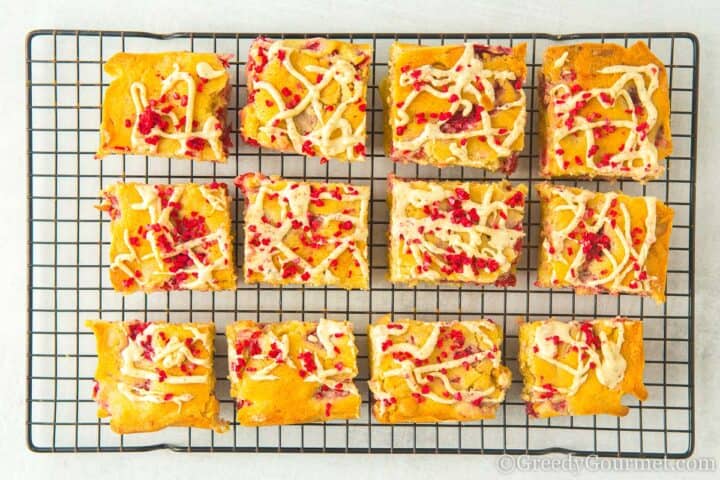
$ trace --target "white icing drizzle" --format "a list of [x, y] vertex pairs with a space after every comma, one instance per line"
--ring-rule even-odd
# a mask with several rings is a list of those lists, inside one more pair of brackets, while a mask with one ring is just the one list
[[[422, 87], [418, 90], [414, 88], [403, 100], [401, 106], [393, 105], [395, 115], [391, 119], [392, 132], [411, 123], [407, 109], [422, 91], [437, 98], [449, 101], [450, 97], [459, 99], [450, 104], [449, 114], [452, 115], [459, 111], [466, 117], [472, 114], [474, 106], [481, 106], [484, 94], [494, 105], [496, 95], [494, 81], [513, 81], [517, 79], [514, 72], [507, 70], [501, 71], [486, 69], [481, 59], [474, 54], [474, 44], [467, 43], [461, 56], [453, 66], [446, 70], [427, 65], [423, 65], [400, 74], [399, 84], [404, 87], [412, 86], [417, 82], [422, 82]], [[492, 127], [491, 112], [483, 109], [480, 114], [480, 127], [453, 133], [443, 132], [441, 128], [448, 120], [428, 121], [419, 135], [406, 141], [396, 137], [392, 143], [395, 150], [415, 152], [427, 143], [439, 140], [456, 140], [449, 147], [452, 153], [465, 164], [470, 164], [466, 139], [483, 136], [488, 138], [487, 145], [500, 157], [507, 157], [513, 153], [512, 145], [524, 132], [526, 117], [526, 99], [523, 89], [519, 87], [517, 100], [494, 107], [498, 112], [517, 108], [517, 114], [511, 129]], [[447, 163], [455, 163], [457, 158], [448, 158]], [[493, 140], [504, 136], [499, 145]], [[476, 85], [477, 81], [482, 84], [481, 91]], [[472, 97], [471, 101], [464, 97]]]
[[196, 66], [196, 71], [197, 75], [201, 78], [208, 79], [213, 79], [218, 78], [225, 75], [226, 71], [223, 69], [219, 70], [215, 70], [206, 62], [198, 62]]
[[336, 353], [335, 350], [335, 345], [332, 339], [335, 335], [347, 335], [348, 328], [345, 324], [338, 322], [330, 321], [326, 319], [321, 319], [318, 324], [316, 331], [317, 337], [319, 341], [322, 345], [328, 358], [335, 358]]
[[[402, 278], [403, 261], [400, 254], [401, 250], [410, 250], [418, 267], [427, 264], [425, 256], [429, 256], [435, 266], [441, 267], [447, 263], [443, 258], [448, 252], [446, 247], [451, 247], [456, 255], [463, 251], [469, 258], [480, 257], [497, 261], [497, 276], [510, 272], [517, 255], [513, 248], [517, 241], [524, 237], [524, 231], [508, 228], [508, 218], [512, 211], [523, 215], [524, 206], [511, 206], [503, 201], [493, 199], [493, 194], [502, 190], [502, 184], [488, 186], [481, 203], [477, 203], [468, 198], [461, 203], [464, 210], [475, 210], [479, 218], [477, 225], [467, 226], [450, 221], [451, 211], [440, 211], [444, 216], [434, 219], [429, 214], [418, 218], [406, 216], [410, 207], [421, 210], [425, 207], [433, 207], [456, 195], [454, 188], [444, 188], [441, 183], [423, 182], [423, 188], [414, 188], [412, 182], [395, 179], [391, 180], [392, 204], [390, 235], [391, 248], [396, 254], [392, 256], [391, 275], [393, 281], [408, 281]], [[415, 279], [427, 281], [441, 281], [446, 275], [432, 268], [415, 269], [410, 275]], [[463, 265], [463, 272], [452, 272], [452, 279], [460, 281], [477, 281], [478, 276], [469, 265]], [[469, 194], [470, 182], [460, 183], [458, 187]], [[435, 241], [428, 239], [428, 234], [433, 234]], [[487, 266], [484, 272], [491, 272]]]
[[208, 188], [204, 185], [201, 185], [198, 187], [201, 194], [204, 198], [213, 211], [226, 211], [227, 198], [224, 190], [220, 188]]
[[622, 380], [627, 367], [627, 363], [621, 352], [623, 340], [623, 329], [619, 329], [617, 341], [613, 342], [609, 341], [606, 333], [601, 331], [599, 335], [601, 343], [601, 351], [603, 360], [596, 369], [596, 375], [601, 384], [608, 386], [610, 388], [615, 388]]
[[141, 286], [145, 285], [146, 282], [141, 277], [136, 279], [134, 273], [127, 265], [128, 262], [138, 261], [138, 257], [129, 239], [129, 233], [127, 229], [123, 232], [123, 242], [128, 251], [127, 253], [118, 253], [113, 259], [110, 266], [110, 269], [116, 268], [119, 269], [129, 277], [135, 278], [135, 281]]
[[[557, 394], [567, 397], [575, 395], [587, 379], [590, 372], [594, 371], [599, 382], [608, 388], [614, 389], [622, 382], [627, 368], [627, 362], [621, 352], [624, 339], [624, 324], [622, 319], [618, 318], [614, 320], [596, 320], [589, 322], [586, 328], [599, 327], [598, 332], [592, 331], [599, 342], [600, 349], [587, 339], [586, 333], [582, 330], [580, 321], [563, 322], [552, 320], [543, 323], [536, 329], [532, 344], [527, 347], [532, 355], [572, 375], [572, 383], [566, 387], [551, 385], [550, 389], [544, 385], [533, 385], [534, 401], [552, 398]], [[577, 364], [573, 366], [557, 360], [558, 349], [562, 345], [577, 352]], [[604, 329], [610, 329], [615, 332], [616, 340], [610, 340]]]
[[[216, 270], [229, 268], [230, 258], [229, 234], [225, 229], [220, 228], [203, 236], [181, 243], [176, 243], [170, 233], [175, 228], [170, 219], [170, 214], [173, 209], [172, 204], [179, 204], [187, 186], [182, 184], [166, 185], [132, 184], [143, 201], [130, 205], [131, 210], [147, 211], [150, 220], [149, 225], [160, 225], [160, 232], [146, 226], [144, 237], [151, 247], [151, 252], [139, 257], [130, 241], [130, 234], [134, 235], [138, 232], [131, 232], [126, 228], [123, 232], [123, 239], [127, 252], [117, 253], [110, 264], [110, 269], [118, 269], [134, 280], [141, 288], [150, 284], [153, 276], [172, 277], [182, 272], [188, 276], [178, 284], [182, 289], [214, 288], [216, 283], [213, 274]], [[205, 186], [197, 187], [213, 211], [226, 210], [227, 198], [225, 190], [221, 188], [210, 189]], [[186, 254], [193, 262], [192, 266], [181, 268], [174, 272], [168, 271], [165, 260], [182, 253]], [[205, 263], [197, 256], [199, 252], [207, 253], [212, 245], [216, 245], [221, 255], [212, 261]], [[173, 189], [166, 207], [162, 207], [161, 200], [156, 187]], [[165, 241], [173, 247], [166, 252], [158, 247], [158, 237], [164, 237]], [[148, 259], [154, 259], [158, 270], [145, 271]], [[137, 263], [137, 270], [133, 271], [130, 264]]]
[[[414, 342], [410, 320], [386, 324], [372, 325], [369, 337], [372, 344], [372, 366], [373, 376], [369, 385], [381, 415], [386, 411], [389, 401], [394, 400], [394, 396], [383, 389], [383, 380], [392, 377], [403, 378], [412, 393], [441, 404], [449, 405], [475, 402], [478, 406], [486, 404], [496, 404], [503, 401], [505, 392], [510, 383], [510, 378], [505, 375], [498, 376], [498, 386], [491, 386], [484, 390], [459, 390], [454, 388], [446, 370], [460, 367], [471, 368], [473, 364], [489, 360], [495, 370], [501, 365], [501, 352], [485, 331], [498, 328], [489, 320], [478, 320], [470, 322], [437, 322], [432, 324], [432, 330], [420, 348]], [[472, 335], [472, 339], [466, 339], [465, 346], [472, 345], [477, 347], [479, 351], [461, 358], [438, 361], [417, 366], [414, 360], [427, 360], [437, 347], [441, 328], [456, 329], [463, 328]], [[398, 367], [382, 371], [381, 366], [384, 357], [403, 352], [413, 358], [392, 360]], [[448, 395], [444, 396], [439, 395], [429, 388], [429, 383], [435, 379], [439, 379]], [[391, 340], [400, 336], [408, 336], [408, 341], [399, 342]]]
[[313, 358], [317, 368], [315, 372], [309, 373], [304, 379], [305, 382], [316, 382], [322, 384], [331, 386], [336, 384], [339, 380], [338, 376], [344, 376], [352, 373], [351, 369], [344, 366], [340, 369], [334, 367], [325, 369], [317, 353], [313, 352]]
[[[311, 184], [286, 180], [275, 180], [263, 176], [258, 187], [251, 195], [246, 194], [249, 201], [245, 214], [246, 229], [244, 270], [247, 278], [249, 271], [262, 272], [263, 280], [270, 282], [283, 281], [282, 265], [290, 263], [298, 266], [298, 279], [304, 273], [309, 274], [309, 278], [303, 282], [330, 285], [340, 284], [342, 280], [331, 271], [331, 266], [338, 257], [346, 251], [350, 251], [364, 279], [369, 277], [369, 269], [367, 263], [367, 247], [361, 249], [358, 243], [367, 241], [368, 231], [365, 220], [367, 215], [367, 195], [361, 187], [353, 187], [341, 184], [328, 184], [333, 186], [337, 185], [341, 191], [339, 199], [334, 196], [332, 191], [321, 192], [311, 200]], [[315, 215], [315, 219], [322, 222], [322, 229], [332, 222], [351, 222], [353, 230], [350, 234], [345, 230], [342, 235], [336, 237], [329, 233], [328, 242], [335, 246], [323, 260], [314, 266], [284, 243], [285, 237], [294, 229], [293, 222], [300, 222], [302, 228], [309, 225], [308, 215], [310, 204], [314, 200], [326, 201], [333, 200], [349, 205], [354, 204], [358, 205], [352, 214], [338, 213]], [[280, 208], [279, 226], [272, 222], [263, 222], [262, 218], [266, 215], [264, 203], [267, 196], [277, 194]], [[264, 239], [269, 239], [266, 245], [251, 245], [252, 236], [257, 234]], [[271, 187], [277, 181], [286, 181], [285, 187], [279, 191]], [[256, 232], [247, 231], [251, 226]], [[275, 258], [280, 265], [275, 265]]]
[[[653, 197], [642, 197], [646, 205], [645, 226], [645, 235], [638, 248], [634, 241], [630, 212], [617, 193], [598, 194], [584, 190], [575, 191], [561, 186], [552, 186], [550, 192], [553, 199], [561, 198], [564, 204], [554, 207], [552, 215], [564, 211], [571, 211], [574, 217], [563, 230], [551, 230], [543, 241], [542, 246], [552, 265], [551, 280], [554, 285], [567, 285], [575, 287], [599, 287], [611, 292], [648, 294], [652, 292], [652, 282], [658, 278], [648, 274], [645, 265], [649, 252], [656, 240], [656, 208], [657, 200]], [[612, 267], [589, 279], [580, 274], [581, 268], [594, 260], [588, 259], [581, 242], [571, 237], [582, 221], [585, 231], [594, 234], [607, 235], [611, 244], [609, 249], [602, 246], [602, 259], [607, 260]], [[602, 195], [603, 205], [590, 216], [588, 212], [588, 202], [598, 195]], [[559, 279], [557, 269], [560, 264], [567, 265], [567, 272]], [[625, 279], [632, 271], [634, 279], [626, 284]], [[618, 243], [622, 255], [618, 258], [615, 252]], [[620, 212], [620, 215], [610, 215], [611, 210]], [[570, 261], [566, 260], [565, 255], [570, 256]]]
[[[271, 97], [278, 110], [259, 130], [267, 135], [276, 137], [287, 136], [295, 151], [307, 153], [309, 141], [314, 154], [323, 157], [337, 157], [344, 154], [345, 158], [350, 161], [364, 160], [365, 128], [365, 118], [354, 128], [344, 116], [349, 106], [363, 100], [366, 81], [360, 69], [347, 60], [338, 55], [328, 57], [331, 65], [327, 68], [314, 65], [305, 65], [304, 70], [322, 78], [319, 82], [304, 75], [298, 71], [291, 61], [293, 51], [302, 51], [289, 42], [281, 40], [275, 40], [270, 44], [265, 53], [269, 59], [277, 58], [286, 71], [305, 89], [304, 95], [297, 104], [289, 108], [281, 92], [269, 82], [258, 80], [252, 81], [252, 89], [257, 90], [265, 90]], [[337, 83], [340, 94], [337, 103], [332, 104], [332, 113], [329, 118], [325, 118], [326, 105], [321, 101], [322, 91], [333, 83]], [[317, 123], [308, 133], [301, 134], [296, 123], [301, 115], [311, 115]], [[255, 42], [251, 48], [250, 57], [257, 57], [260, 49], [266, 46]], [[280, 51], [284, 52], [284, 59], [277, 56]], [[286, 122], [284, 128], [278, 124], [282, 121]]]
[[[118, 381], [118, 390], [130, 400], [157, 403], [174, 402], [180, 410], [182, 404], [194, 398], [190, 393], [177, 395], [151, 388], [163, 383], [171, 385], [198, 384], [208, 383], [209, 375], [170, 375], [165, 372], [180, 366], [187, 362], [193, 365], [211, 369], [211, 359], [196, 357], [180, 337], [167, 335], [165, 328], [161, 325], [149, 322], [144, 329], [133, 338], [129, 335], [131, 331], [128, 325], [123, 325], [127, 339], [127, 344], [121, 352], [120, 374], [124, 377], [152, 382], [145, 387], [138, 386], [136, 382]], [[183, 325], [182, 329], [191, 334], [192, 343], [199, 342], [203, 344], [203, 350], [210, 351], [211, 339], [209, 334], [189, 325]], [[147, 345], [151, 346], [153, 350], [148, 350]]]
[[[138, 129], [141, 114], [148, 108], [147, 90], [145, 85], [139, 81], [133, 82], [130, 87], [130, 91], [135, 111], [135, 118], [132, 128], [130, 140], [133, 150], [151, 155], [157, 152], [158, 142], [148, 143], [147, 139], [151, 137], [159, 137], [177, 141], [179, 145], [175, 153], [180, 156], [185, 156], [188, 150], [187, 141], [192, 138], [200, 138], [206, 141], [210, 146], [217, 158], [223, 158], [222, 129], [216, 127], [221, 123], [214, 115], [210, 115], [199, 130], [194, 130], [193, 124], [196, 94], [196, 84], [192, 74], [180, 70], [178, 64], [174, 64], [172, 73], [162, 80], [160, 96], [164, 95], [179, 82], [185, 82], [187, 89], [187, 103], [185, 115], [185, 123], [181, 130], [173, 132], [166, 132], [156, 124], [147, 135], [143, 135]], [[196, 68], [199, 77], [207, 79], [214, 79], [226, 74], [224, 70], [219, 71], [213, 70], [206, 62], [199, 62]], [[177, 116], [172, 112], [166, 113], [155, 111], [157, 115], [169, 117], [173, 125], [178, 125]]]
[[[440, 324], [437, 322], [433, 324], [432, 331], [421, 348], [409, 343], [395, 344], [385, 350], [391, 354], [394, 352], [405, 352], [420, 360], [426, 360], [432, 353], [435, 348], [440, 332]], [[383, 340], [387, 340], [387, 335]], [[387, 377], [389, 372], [385, 372]]]
[[569, 53], [566, 49], [561, 55], [561, 56], [556, 59], [554, 63], [554, 68], [558, 69], [563, 67], [565, 63]]
[[[551, 147], [557, 166], [562, 169], [566, 169], [568, 164], [575, 161], [563, 158], [561, 142], [570, 135], [581, 134], [585, 137], [586, 154], [579, 157], [583, 165], [597, 172], [611, 176], [627, 176], [639, 180], [655, 177], [661, 173], [662, 169], [658, 162], [658, 151], [648, 134], [654, 127], [658, 119], [658, 113], [652, 98], [659, 85], [659, 67], [653, 63], [642, 66], [617, 65], [601, 68], [597, 73], [605, 75], [620, 75], [610, 87], [573, 91], [567, 83], [559, 83], [550, 88], [549, 95], [553, 104], [553, 113], [556, 120], [552, 130]], [[628, 130], [628, 135], [620, 151], [611, 154], [606, 163], [600, 166], [594, 158], [597, 148], [594, 137], [594, 129], [606, 127], [623, 128]], [[602, 118], [592, 121], [580, 115], [574, 115], [570, 126], [566, 123], [579, 102], [583, 104], [596, 98], [599, 105], [606, 109], [614, 107], [619, 98], [624, 104], [630, 119], [614, 119]], [[630, 82], [634, 85], [642, 109], [646, 114], [645, 120], [641, 123], [632, 98], [627, 87]], [[562, 68], [556, 64], [561, 59], [567, 57], [567, 50], [555, 63], [554, 68]]]

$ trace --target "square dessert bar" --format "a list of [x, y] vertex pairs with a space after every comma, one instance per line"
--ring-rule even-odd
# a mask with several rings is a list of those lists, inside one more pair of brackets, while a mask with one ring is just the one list
[[540, 76], [540, 100], [541, 175], [548, 177], [624, 178], [645, 181], [659, 177], [663, 172], [663, 159], [672, 153], [669, 92], [666, 71], [661, 60], [652, 53], [644, 42], [638, 42], [628, 48], [612, 44], [581, 44], [549, 47], [546, 51]]
[[159, 53], [123, 53], [113, 55], [104, 66], [105, 72], [113, 78], [105, 93], [102, 110], [101, 138], [97, 153], [98, 158], [111, 154], [134, 154], [224, 162], [227, 158], [227, 147], [229, 140], [225, 120], [230, 91], [230, 83], [226, 57], [210, 53], [171, 52]]
[[110, 216], [110, 279], [115, 290], [124, 293], [178, 290], [227, 290], [236, 288], [236, 281], [232, 237], [230, 229], [230, 204], [226, 185], [222, 183], [196, 184], [151, 185], [134, 183], [116, 183], [102, 190], [103, 202], [97, 207]]
[[96, 336], [98, 360], [92, 397], [98, 404], [98, 417], [103, 418], [110, 417], [110, 428], [117, 434], [154, 431], [171, 426], [180, 426], [212, 429], [219, 433], [228, 429], [226, 423], [219, 418], [219, 404], [214, 394], [215, 376], [213, 367], [214, 337], [214, 324], [185, 323], [179, 324], [144, 322], [137, 320], [122, 322], [111, 322], [97, 320], [85, 322]]
[[392, 323], [386, 317], [368, 327], [371, 372], [370, 387], [374, 397], [373, 410], [375, 418], [382, 423], [492, 420], [511, 383], [511, 371], [501, 364], [502, 330], [490, 320], [439, 322], [426, 322], [411, 320], [402, 320]]
[[281, 151], [348, 161], [361, 161], [365, 159], [366, 117], [366, 94], [372, 50], [370, 45], [354, 44], [321, 38], [273, 40], [261, 36], [251, 45], [247, 67], [248, 102], [241, 112], [241, 133], [244, 141], [250, 144]]
[[521, 324], [519, 332], [519, 362], [524, 381], [522, 397], [526, 402], [528, 414], [534, 417], [544, 418], [562, 415], [580, 415], [603, 414], [623, 416], [630, 410], [620, 402], [624, 394], [631, 394], [640, 400], [647, 399], [647, 392], [643, 383], [644, 360], [642, 323], [621, 318], [600, 320], [563, 322], [552, 319]]
[[665, 301], [665, 289], [673, 210], [654, 197], [632, 197], [618, 192], [598, 193], [578, 188], [541, 184], [536, 187], [540, 195], [541, 211], [540, 246], [537, 287], [570, 287], [580, 294], [610, 293], [615, 294], [623, 293], [652, 296], [659, 304]]
[[525, 56], [526, 44], [509, 47], [474, 44], [439, 46], [423, 46], [395, 43], [391, 46], [388, 78], [382, 87], [387, 119], [385, 136], [387, 154], [396, 161], [433, 165], [439, 167], [454, 165], [468, 166], [511, 173], [516, 169], [518, 153], [523, 149], [526, 114], [526, 98], [522, 87], [526, 74]]
[[237, 177], [236, 183], [242, 190], [245, 197], [245, 225], [244, 276], [247, 283], [266, 282], [274, 285], [301, 284], [313, 286], [337, 286], [348, 289], [368, 289], [369, 273], [367, 256], [369, 187], [337, 183], [312, 183], [290, 180], [258, 173], [250, 173]]
[[524, 234], [522, 225], [527, 189], [523, 184], [514, 187], [505, 181], [493, 183], [447, 181], [439, 182], [415, 180], [402, 180], [390, 174], [388, 190], [390, 210], [389, 249], [389, 278], [391, 282], [414, 285], [420, 282], [448, 282], [486, 284], [501, 286], [515, 286], [515, 269], [521, 251]]
[[245, 426], [282, 425], [332, 420], [358, 418], [361, 398], [353, 381], [358, 372], [356, 361], [357, 349], [355, 345], [351, 323], [322, 319], [318, 322], [290, 321], [270, 324], [241, 321], [227, 326], [229, 377], [231, 384], [231, 395], [236, 401], [238, 422]]

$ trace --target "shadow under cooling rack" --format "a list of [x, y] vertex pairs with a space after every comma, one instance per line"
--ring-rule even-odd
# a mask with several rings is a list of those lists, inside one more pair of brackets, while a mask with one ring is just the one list
[[[29, 33], [27, 44], [28, 226], [29, 234], [27, 436], [31, 450], [47, 452], [139, 451], [166, 448], [180, 451], [542, 454], [552, 452], [637, 457], [688, 457], [692, 451], [694, 438], [693, 396], [694, 244], [696, 139], [698, 86], [698, 40], [690, 33], [546, 34], [318, 34], [374, 46], [368, 101], [368, 161], [360, 164], [320, 163], [316, 159], [252, 148], [242, 143], [237, 132], [237, 113], [246, 98], [244, 68], [249, 44], [256, 34], [179, 33], [164, 35], [134, 32], [70, 31], [43, 30]], [[531, 191], [525, 229], [529, 237], [519, 265], [517, 287], [396, 287], [385, 281], [387, 214], [385, 192], [386, 174], [435, 179], [493, 179], [499, 176], [469, 168], [438, 168], [394, 164], [382, 154], [382, 116], [378, 82], [386, 73], [388, 49], [394, 40], [424, 44], [470, 41], [507, 45], [528, 42], [528, 116], [525, 147], [511, 181], [527, 183]], [[534, 287], [539, 211], [533, 185], [542, 181], [537, 170], [537, 70], [547, 45], [585, 41], [627, 44], [643, 39], [666, 65], [671, 91], [674, 153], [662, 178], [644, 185], [631, 182], [561, 182], [596, 190], [621, 189], [627, 193], [655, 195], [676, 210], [665, 305], [657, 305], [651, 300], [623, 295], [587, 297]], [[232, 292], [178, 292], [124, 297], [112, 291], [107, 278], [109, 240], [106, 222], [94, 208], [100, 188], [120, 180], [150, 182], [231, 181], [238, 173], [258, 170], [300, 179], [341, 180], [371, 186], [370, 257], [372, 279], [370, 291], [349, 291], [326, 288], [240, 286]], [[91, 392], [96, 359], [93, 335], [81, 325], [90, 318], [216, 322], [219, 331], [216, 343], [217, 390], [224, 418], [234, 418], [234, 405], [229, 395], [224, 327], [236, 319], [269, 321], [314, 320], [322, 316], [353, 321], [360, 349], [358, 385], [364, 398], [359, 420], [279, 427], [245, 428], [233, 423], [229, 433], [219, 435], [198, 429], [174, 428], [149, 434], [114, 435], [105, 420], [98, 420]], [[501, 324], [506, 334], [503, 344], [504, 359], [515, 375], [512, 386], [494, 421], [383, 426], [372, 419], [368, 392], [367, 325], [388, 312], [426, 320], [468, 319], [486, 316]], [[103, 92], [109, 82], [101, 66], [114, 52], [192, 50], [235, 54], [230, 66], [233, 84], [230, 111], [234, 148], [226, 165], [126, 155], [94, 160]], [[601, 416], [529, 420], [519, 396], [521, 384], [517, 366], [517, 318], [582, 318], [620, 315], [643, 319], [647, 360], [644, 379], [650, 395], [646, 402], [629, 401], [630, 413], [624, 418]], [[238, 194], [234, 192], [233, 217], [239, 266], [241, 262], [242, 224]], [[288, 34], [275, 37], [309, 37], [317, 34]]]

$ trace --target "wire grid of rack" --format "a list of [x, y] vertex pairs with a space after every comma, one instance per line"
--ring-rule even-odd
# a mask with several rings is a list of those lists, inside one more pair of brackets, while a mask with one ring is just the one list
[[[240, 141], [236, 116], [246, 97], [244, 66], [249, 44], [256, 34], [181, 33], [162, 35], [134, 32], [70, 31], [43, 30], [30, 33], [27, 39], [27, 100], [29, 241], [27, 423], [27, 441], [31, 450], [49, 452], [136, 451], [163, 448], [184, 451], [540, 454], [551, 452], [641, 457], [688, 457], [694, 442], [693, 394], [694, 240], [696, 138], [698, 86], [698, 40], [690, 33], [571, 34], [287, 34], [273, 37], [298, 38], [321, 36], [372, 44], [374, 52], [368, 96], [368, 162], [347, 165], [249, 147]], [[430, 179], [491, 179], [499, 177], [473, 168], [438, 168], [393, 164], [382, 152], [382, 113], [378, 84], [387, 71], [388, 45], [397, 40], [422, 44], [439, 44], [468, 41], [506, 45], [528, 42], [528, 115], [525, 150], [510, 181], [527, 183], [531, 192], [525, 224], [527, 239], [519, 265], [517, 287], [429, 286], [407, 287], [389, 284], [385, 279], [387, 214], [385, 187], [387, 173]], [[631, 296], [577, 296], [567, 291], [534, 288], [539, 215], [538, 201], [532, 186], [541, 181], [537, 169], [537, 71], [546, 45], [584, 41], [628, 43], [644, 39], [667, 66], [671, 93], [674, 151], [664, 177], [644, 185], [631, 182], [562, 182], [604, 192], [618, 187], [627, 193], [656, 195], [676, 211], [670, 254], [666, 304]], [[371, 186], [370, 231], [371, 290], [347, 291], [333, 288], [275, 287], [240, 284], [235, 292], [178, 292], [124, 297], [112, 291], [108, 278], [108, 223], [94, 208], [100, 188], [120, 180], [159, 183], [218, 180], [231, 184], [236, 174], [258, 170], [301, 179], [346, 181]], [[246, 428], [233, 423], [229, 433], [221, 434], [189, 428], [172, 428], [150, 434], [114, 435], [105, 420], [98, 420], [91, 392], [96, 357], [93, 337], [82, 323], [90, 318], [215, 322], [218, 328], [216, 347], [217, 390], [224, 418], [234, 418], [234, 404], [229, 395], [224, 327], [235, 319], [278, 321], [292, 319], [315, 320], [322, 316], [353, 321], [360, 350], [358, 385], [364, 398], [359, 419], [293, 426]], [[465, 423], [380, 425], [370, 415], [366, 325], [388, 312], [424, 320], [492, 318], [504, 327], [503, 355], [515, 378], [495, 420]], [[103, 62], [118, 51], [164, 51], [177, 49], [235, 54], [229, 65], [234, 83], [229, 111], [235, 147], [226, 165], [126, 155], [95, 160], [102, 96], [109, 79], [102, 71]], [[551, 315], [562, 319], [621, 315], [643, 319], [645, 328], [647, 402], [630, 401], [630, 414], [623, 418], [596, 416], [540, 420], [527, 418], [520, 396], [521, 382], [517, 367], [517, 318], [540, 319]], [[238, 266], [242, 261], [242, 222], [239, 195], [234, 193], [233, 220]]]

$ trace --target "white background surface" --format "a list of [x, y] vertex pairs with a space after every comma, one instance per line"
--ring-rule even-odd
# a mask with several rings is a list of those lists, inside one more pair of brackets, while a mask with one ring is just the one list
[[[720, 2], [647, 1], [639, 2], [605, 0], [601, 2], [563, 1], [504, 2], [459, 1], [393, 2], [389, 0], [342, 2], [299, 0], [245, 2], [241, 1], [183, 0], [157, 2], [130, 0], [114, 2], [67, 0], [47, 3], [28, 0], [0, 0], [0, 27], [2, 58], [0, 69], [0, 139], [4, 164], [0, 178], [0, 243], [5, 264], [0, 280], [0, 306], [4, 311], [0, 341], [0, 413], [0, 479], [79, 478], [301, 478], [310, 475], [319, 478], [429, 477], [462, 478], [496, 477], [496, 456], [277, 455], [271, 454], [173, 454], [165, 451], [145, 454], [31, 454], [25, 446], [26, 241], [24, 35], [34, 28], [80, 28], [152, 31], [162, 33], [177, 31], [258, 32], [350, 31], [375, 32], [534, 32], [562, 33], [602, 31], [690, 31], [699, 35], [701, 56], [696, 247], [696, 456], [720, 456], [719, 370], [718, 283], [720, 220], [716, 203], [720, 164], [718, 160], [720, 112], [717, 80], [720, 67]], [[578, 475], [556, 472], [553, 477], [570, 478]], [[669, 473], [664, 478], [683, 478], [686, 474]], [[624, 477], [649, 476], [630, 473]]]

